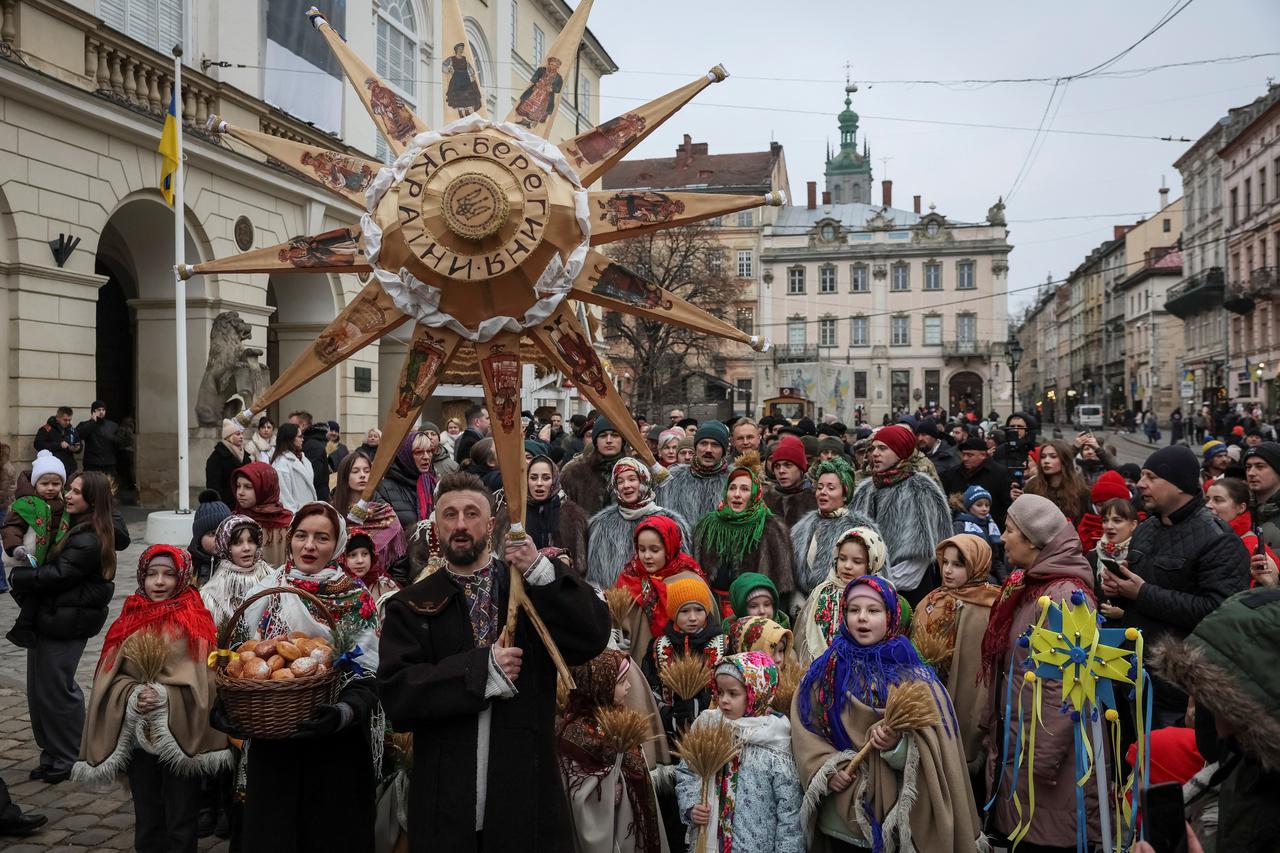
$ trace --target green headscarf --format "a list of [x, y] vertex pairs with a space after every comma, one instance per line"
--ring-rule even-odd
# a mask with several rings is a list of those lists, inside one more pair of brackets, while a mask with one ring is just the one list
[[811, 473], [812, 480], [816, 483], [818, 478], [824, 474], [834, 474], [840, 479], [845, 493], [845, 506], [852, 500], [856, 484], [856, 475], [854, 470], [845, 458], [837, 456], [818, 463]]
[[[729, 590], [729, 600], [735, 617], [742, 618], [747, 616], [748, 602], [751, 592], [761, 589], [767, 589], [772, 596], [775, 612], [772, 619], [784, 628], [791, 628], [790, 621], [780, 605], [779, 596], [775, 583], [764, 574], [756, 572], [743, 572], [731, 584]], [[726, 629], [733, 618], [726, 618], [724, 622]]]
[[[695, 532], [702, 543], [714, 553], [736, 566], [757, 546], [763, 536], [766, 524], [772, 513], [763, 500], [760, 456], [752, 450], [739, 457], [729, 473], [720, 505], [716, 510], [704, 516], [696, 525]], [[747, 476], [752, 484], [748, 506], [741, 511], [732, 510], [727, 503], [728, 488], [737, 476]]]

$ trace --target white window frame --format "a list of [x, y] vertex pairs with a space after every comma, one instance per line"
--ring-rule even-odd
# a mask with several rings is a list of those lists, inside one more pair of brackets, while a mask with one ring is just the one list
[[751, 278], [753, 275], [753, 251], [749, 249], [739, 249], [737, 252], [736, 264], [737, 268], [737, 276], [740, 278]]
[[910, 289], [910, 268], [909, 264], [903, 263], [896, 263], [891, 267], [890, 274], [890, 290], [893, 292], [908, 292]]
[[[977, 337], [977, 314], [970, 312], [956, 314], [956, 338], [958, 343], [976, 343]], [[967, 326], [967, 334], [965, 328]]]
[[943, 319], [941, 315], [935, 314], [923, 316], [923, 344], [926, 346], [934, 346], [941, 345], [943, 341]]
[[974, 261], [970, 260], [957, 261], [956, 269], [957, 281], [956, 290], [969, 290], [976, 289], [976, 265]]
[[807, 346], [807, 321], [803, 318], [797, 318], [793, 317], [788, 319], [787, 324], [787, 343], [789, 349], [799, 349]]
[[804, 295], [806, 291], [805, 270], [804, 266], [788, 267], [787, 274], [787, 291], [788, 295]]
[[862, 293], [869, 292], [869, 274], [870, 270], [867, 264], [853, 264], [850, 268], [851, 272], [850, 281], [850, 293]]
[[907, 315], [895, 315], [890, 318], [891, 335], [890, 346], [910, 346], [910, 317]]
[[736, 222], [736, 227], [754, 227], [754, 211], [751, 210], [737, 211]]
[[924, 280], [923, 289], [926, 291], [937, 291], [942, 289], [942, 284], [941, 277], [942, 269], [941, 264], [935, 262], [925, 263], [924, 270]]
[[542, 29], [535, 23], [533, 26], [533, 66], [538, 69], [542, 66], [544, 59], [546, 47], [546, 36]]
[[[386, 0], [378, 5], [375, 22], [375, 71], [399, 97], [412, 109], [417, 105], [416, 82], [418, 69], [420, 44], [416, 27], [416, 11], [411, 0]], [[391, 36], [399, 36], [409, 42], [410, 48], [408, 55], [409, 66], [394, 69], [390, 68], [389, 41], [385, 51], [378, 47], [383, 43], [379, 36], [385, 23]], [[382, 162], [389, 164], [396, 158], [380, 132], [375, 137], [375, 153]], [[388, 7], [395, 7], [409, 17], [412, 28], [391, 14]], [[401, 86], [405, 71], [409, 71], [408, 81], [411, 88]]]
[[[167, 56], [175, 43], [187, 44], [186, 30], [190, 15], [187, 0], [99, 0], [97, 14], [111, 28]], [[170, 16], [167, 21], [162, 21], [162, 11]], [[175, 12], [177, 20], [175, 25], [172, 19]]]
[[870, 328], [868, 316], [859, 315], [851, 317], [850, 333], [851, 331], [850, 344], [851, 347], [865, 347], [870, 345]]
[[836, 318], [828, 317], [824, 317], [819, 320], [819, 346], [824, 347], [833, 348], [837, 346], [837, 335]]
[[819, 294], [836, 294], [838, 285], [836, 267], [830, 263], [819, 267]]

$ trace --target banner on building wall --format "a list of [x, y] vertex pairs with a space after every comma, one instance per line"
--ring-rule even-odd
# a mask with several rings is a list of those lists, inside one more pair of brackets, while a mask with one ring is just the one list
[[866, 400], [855, 400], [853, 396], [854, 367], [850, 365], [821, 363], [790, 366], [780, 370], [780, 379], [784, 385], [795, 389], [797, 395], [814, 402], [816, 414], [834, 414], [841, 419], [851, 419], [855, 405], [860, 402], [867, 404]]
[[[310, 20], [300, 12], [302, 4], [273, 0], [267, 4], [266, 47], [263, 99], [268, 103], [325, 131], [341, 133], [343, 79], [341, 67], [323, 39], [315, 38]], [[345, 31], [346, 0], [315, 0], [314, 4], [339, 33]]]

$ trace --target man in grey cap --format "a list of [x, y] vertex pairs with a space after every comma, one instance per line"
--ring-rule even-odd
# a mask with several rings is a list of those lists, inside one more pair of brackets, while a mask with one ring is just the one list
[[[1147, 646], [1168, 635], [1181, 640], [1228, 597], [1249, 587], [1249, 555], [1240, 537], [1205, 507], [1200, 485], [1198, 459], [1188, 447], [1175, 444], [1152, 453], [1143, 466], [1138, 487], [1150, 515], [1135, 531], [1120, 572], [1102, 571], [1102, 592], [1123, 609], [1122, 625], [1141, 629]], [[1187, 706], [1187, 695], [1155, 678], [1153, 728], [1182, 725]]]

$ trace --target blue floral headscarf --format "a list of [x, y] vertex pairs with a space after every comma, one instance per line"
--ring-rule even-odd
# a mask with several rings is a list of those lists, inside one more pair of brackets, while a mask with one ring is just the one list
[[[851, 580], [842, 594], [839, 629], [828, 650], [813, 662], [801, 681], [798, 711], [805, 728], [826, 739], [839, 750], [856, 749], [842, 721], [842, 712], [851, 698], [877, 710], [884, 708], [890, 686], [907, 681], [922, 680], [936, 682], [936, 675], [920, 658], [911, 642], [901, 631], [898, 595], [891, 581], [877, 576], [863, 576]], [[883, 641], [867, 646], [860, 645], [849, 631], [844, 613], [851, 592], [859, 585], [870, 586], [885, 602], [888, 629]]]

